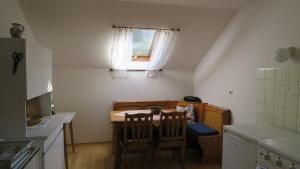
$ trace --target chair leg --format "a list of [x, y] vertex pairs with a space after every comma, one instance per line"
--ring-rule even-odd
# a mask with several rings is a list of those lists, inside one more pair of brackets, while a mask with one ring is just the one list
[[125, 147], [123, 154], [124, 152], [124, 169], [127, 169], [127, 151]]
[[159, 146], [158, 148], [158, 161], [159, 169], [163, 168], [161, 166], [161, 150]]
[[152, 145], [149, 149], [149, 165], [148, 169], [150, 167], [152, 169], [153, 167], [152, 163], [153, 161], [153, 154]]
[[173, 149], [172, 154], [173, 159], [175, 159], [176, 153], [175, 149], [174, 151]]
[[116, 159], [115, 164], [115, 169], [119, 169], [120, 168], [122, 157], [121, 159], [122, 153], [122, 152], [120, 148], [122, 147], [120, 145], [119, 148], [115, 153], [115, 161]]
[[182, 153], [181, 151], [181, 156], [182, 168], [184, 169], [185, 167], [185, 146], [183, 145], [181, 149]]

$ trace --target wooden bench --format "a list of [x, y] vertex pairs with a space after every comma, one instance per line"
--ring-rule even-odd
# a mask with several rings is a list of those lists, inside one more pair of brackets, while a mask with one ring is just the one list
[[197, 142], [201, 147], [203, 152], [202, 163], [208, 164], [221, 163], [222, 155], [222, 146], [223, 130], [223, 126], [226, 125], [230, 124], [230, 110], [207, 104], [208, 103], [198, 103], [198, 108], [199, 108], [198, 112], [201, 112], [195, 116], [199, 118], [195, 121], [198, 121], [204, 123], [205, 125], [218, 131], [218, 135], [200, 136], [191, 130], [187, 130], [187, 134], [188, 138], [195, 142]]
[[164, 109], [175, 109], [177, 105], [178, 101], [176, 100], [163, 100], [161, 101], [114, 101], [113, 106], [113, 110], [143, 110], [148, 109], [152, 107], [158, 107]]

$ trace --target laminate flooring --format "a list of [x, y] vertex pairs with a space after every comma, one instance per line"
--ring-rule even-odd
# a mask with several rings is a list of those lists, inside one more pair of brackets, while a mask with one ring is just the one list
[[[68, 147], [68, 153], [69, 169], [114, 169], [114, 158], [112, 154], [112, 143], [90, 143], [88, 144], [76, 144], [76, 152], [74, 153], [71, 152], [71, 147]], [[185, 169], [221, 169], [221, 165], [202, 165], [200, 162], [200, 154], [199, 150], [195, 149], [188, 149], [186, 156], [186, 162]], [[146, 157], [143, 161], [143, 157], [141, 153], [131, 153], [128, 158], [129, 160], [127, 169], [154, 169], [159, 168], [157, 163], [154, 159], [150, 166], [150, 159]], [[161, 169], [181, 169], [179, 154], [174, 156], [172, 152], [168, 151], [163, 151], [162, 154]], [[122, 166], [119, 168], [122, 169]]]

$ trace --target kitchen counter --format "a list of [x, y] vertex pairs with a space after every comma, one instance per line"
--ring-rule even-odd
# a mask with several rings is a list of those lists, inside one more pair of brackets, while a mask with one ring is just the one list
[[300, 141], [300, 136], [296, 135], [293, 136], [285, 138], [277, 138], [267, 139], [259, 141], [259, 146], [266, 148], [274, 152], [275, 153], [283, 155], [285, 157], [298, 163], [300, 163], [300, 149], [299, 145]]
[[253, 142], [257, 143], [260, 140], [269, 138], [288, 137], [293, 135], [292, 133], [281, 129], [272, 127], [270, 126], [259, 124], [247, 124], [243, 125], [228, 125], [224, 126], [224, 130], [226, 131], [226, 130], [231, 132]]
[[66, 116], [63, 114], [62, 114], [59, 113], [52, 117], [54, 118], [44, 127], [36, 128], [27, 128], [27, 138], [32, 139], [41, 139], [45, 140], [54, 132], [58, 130], [58, 132], [63, 128], [63, 124]]
[[76, 114], [76, 112], [58, 112], [45, 127], [37, 128], [27, 128], [27, 138], [42, 139], [47, 139], [54, 131], [58, 129], [58, 126], [61, 130], [63, 128], [63, 124], [66, 123], [70, 123]]

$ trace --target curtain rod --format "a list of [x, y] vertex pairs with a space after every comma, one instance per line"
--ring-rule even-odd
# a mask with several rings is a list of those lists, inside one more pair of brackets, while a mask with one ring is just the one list
[[179, 28], [166, 28], [152, 27], [144, 27], [130, 26], [120, 26], [112, 25], [112, 28], [124, 28], [139, 29], [148, 29], [161, 30], [165, 30], [178, 31], [178, 32], [182, 30]]
[[[133, 71], [137, 72], [144, 71], [148, 71], [144, 69], [128, 69], [130, 70], [125, 70], [129, 72]], [[109, 70], [110, 72], [117, 71], [119, 70], [115, 70], [111, 68]], [[159, 71], [160, 72], [164, 70], [162, 69], [158, 69], [160, 70], [156, 70], [154, 71]]]

